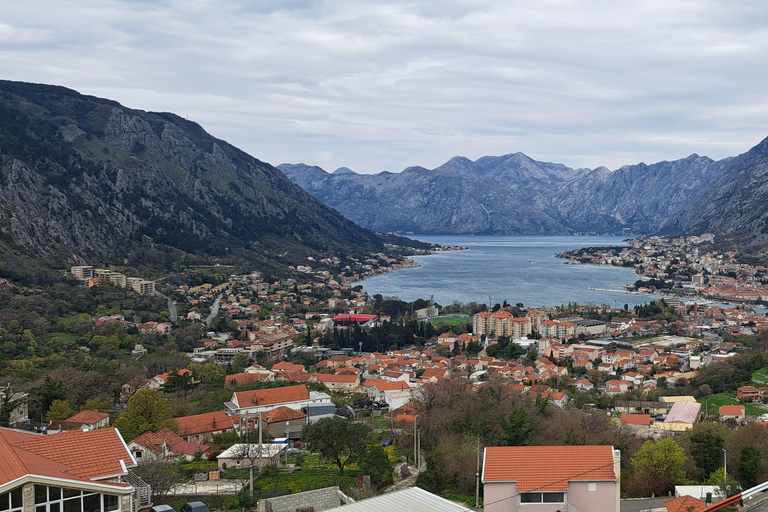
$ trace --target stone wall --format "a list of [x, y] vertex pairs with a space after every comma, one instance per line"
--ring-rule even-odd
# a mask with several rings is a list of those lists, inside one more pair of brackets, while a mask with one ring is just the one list
[[299, 509], [313, 507], [314, 512], [320, 512], [354, 501], [340, 492], [338, 487], [329, 487], [321, 489], [288, 495], [265, 499], [260, 501], [259, 506], [259, 511], [274, 512], [295, 512]]

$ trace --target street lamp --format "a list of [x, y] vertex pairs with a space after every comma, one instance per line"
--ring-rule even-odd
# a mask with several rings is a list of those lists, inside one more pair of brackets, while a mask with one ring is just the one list
[[725, 448], [721, 448], [724, 453], [724, 481], [723, 490], [724, 494], [726, 492], [727, 480], [727, 451]]

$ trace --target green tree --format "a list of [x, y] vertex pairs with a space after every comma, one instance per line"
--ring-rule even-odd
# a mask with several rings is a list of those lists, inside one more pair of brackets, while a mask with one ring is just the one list
[[722, 465], [724, 440], [722, 429], [719, 425], [712, 423], [699, 423], [691, 430], [689, 435], [691, 456], [699, 470], [698, 474], [698, 478], [702, 480], [705, 479]]
[[379, 444], [368, 446], [366, 450], [360, 455], [358, 465], [362, 474], [366, 475], [370, 475], [372, 485], [377, 485], [393, 478], [393, 472], [392, 465], [385, 451]]
[[732, 475], [728, 474], [724, 477], [724, 469], [721, 467], [710, 475], [706, 483], [709, 485], [717, 486], [716, 487], [720, 494], [724, 494], [727, 498], [738, 494], [741, 490], [739, 483]]
[[647, 494], [654, 493], [660, 495], [673, 490], [674, 485], [683, 483], [685, 479], [685, 465], [687, 458], [684, 451], [672, 438], [655, 443], [648, 440], [631, 460], [635, 472], [644, 483], [646, 487], [645, 491]]
[[128, 401], [128, 409], [115, 421], [114, 425], [120, 432], [127, 442], [141, 434], [150, 431], [157, 431], [165, 427], [175, 431], [178, 429], [178, 425], [172, 418], [171, 408], [165, 401], [161, 393], [155, 390], [143, 389], [134, 394]]
[[534, 421], [522, 407], [516, 407], [510, 414], [507, 420], [502, 423], [504, 433], [501, 439], [508, 446], [523, 446], [527, 445], [534, 430]]
[[110, 407], [110, 404], [108, 400], [102, 397], [95, 397], [87, 399], [81, 408], [81, 410], [93, 410], [105, 413], [109, 411]]
[[46, 421], [64, 420], [74, 415], [75, 413], [68, 400], [54, 400], [47, 412], [45, 417]]
[[744, 488], [750, 488], [756, 485], [758, 476], [761, 471], [761, 461], [762, 455], [759, 449], [755, 446], [745, 446], [741, 451], [739, 463], [738, 474], [740, 482]]
[[302, 433], [302, 437], [310, 446], [312, 450], [320, 453], [321, 457], [336, 464], [339, 469], [339, 475], [343, 475], [344, 467], [365, 451], [366, 445], [370, 432], [369, 427], [363, 424], [353, 422], [337, 416], [324, 418], [304, 426]]

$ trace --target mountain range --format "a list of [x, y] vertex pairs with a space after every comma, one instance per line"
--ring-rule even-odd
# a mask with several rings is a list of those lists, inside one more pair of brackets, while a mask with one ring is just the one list
[[308, 255], [360, 255], [387, 251], [388, 244], [414, 242], [379, 235], [354, 224], [292, 183], [279, 170], [206, 133], [198, 124], [169, 113], [153, 113], [130, 109], [113, 101], [83, 95], [62, 87], [5, 81], [0, 81], [0, 276], [20, 278], [33, 267], [61, 268], [73, 263], [100, 265], [168, 267], [172, 261], [238, 263], [271, 271], [307, 260]]
[[375, 230], [427, 234], [525, 235], [549, 235], [575, 233], [623, 233], [646, 234], [656, 232], [669, 219], [728, 169], [734, 159], [715, 160], [694, 154], [681, 160], [627, 166], [611, 171], [604, 167], [593, 169], [573, 169], [564, 165], [537, 161], [520, 152], [498, 157], [488, 156], [472, 161], [463, 157], [456, 157], [437, 168], [410, 167], [399, 173], [384, 172], [372, 175], [343, 172], [328, 173], [319, 167], [300, 164], [283, 164], [278, 166], [289, 178], [323, 202], [362, 226]]

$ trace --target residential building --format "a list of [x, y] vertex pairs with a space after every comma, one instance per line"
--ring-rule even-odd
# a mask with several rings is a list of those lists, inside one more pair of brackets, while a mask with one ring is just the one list
[[182, 417], [174, 418], [179, 427], [178, 434], [183, 440], [197, 444], [211, 443], [214, 435], [227, 432], [235, 431], [236, 426], [235, 420], [223, 411], [216, 411], [218, 412], [207, 413]]
[[84, 430], [93, 430], [109, 426], [109, 414], [90, 410], [84, 410], [64, 420], [58, 421], [52, 421], [48, 426], [46, 430], [49, 434], [57, 431]]
[[674, 403], [663, 423], [657, 425], [664, 429], [678, 432], [691, 429], [700, 417], [702, 405], [698, 402], [684, 401], [680, 401]]
[[107, 428], [84, 432], [79, 430], [48, 436], [4, 428], [0, 428], [0, 496], [8, 512], [54, 511], [81, 512], [135, 512], [150, 505], [150, 491], [148, 486], [129, 470], [137, 464], [116, 428]]
[[484, 488], [484, 511], [489, 512], [514, 512], [532, 510], [539, 512], [554, 512], [566, 509], [588, 512], [620, 512], [620, 452], [609, 446], [525, 446], [521, 447], [486, 447], [485, 452], [482, 477]]
[[185, 441], [174, 432], [167, 428], [164, 428], [157, 432], [147, 432], [140, 435], [131, 441], [127, 446], [137, 461], [157, 460], [164, 461], [173, 459], [180, 456], [189, 461], [193, 460], [196, 455], [204, 453], [208, 450], [209, 446], [192, 443]]
[[331, 404], [331, 398], [328, 394], [321, 392], [310, 392], [306, 385], [291, 386], [233, 393], [231, 401], [224, 403], [230, 414], [254, 416], [260, 412], [267, 412], [280, 406], [284, 406], [298, 410], [307, 407], [312, 407], [324, 404]]
[[720, 412], [720, 420], [725, 421], [729, 419], [740, 421], [745, 419], [745, 405], [725, 405], [720, 407], [719, 414]]

